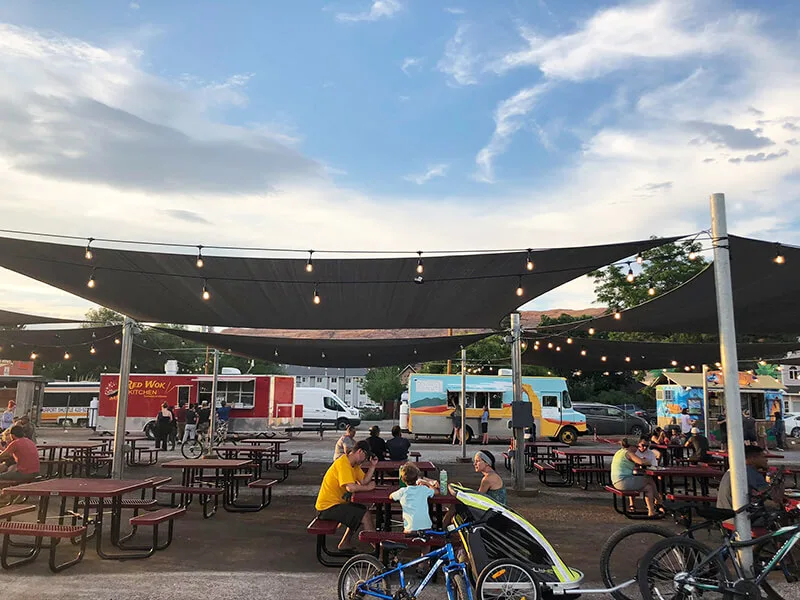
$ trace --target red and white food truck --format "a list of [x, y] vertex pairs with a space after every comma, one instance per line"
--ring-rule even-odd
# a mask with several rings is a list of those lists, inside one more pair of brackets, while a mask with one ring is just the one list
[[[236, 431], [258, 432], [278, 427], [302, 427], [302, 405], [295, 405], [295, 377], [275, 375], [219, 375], [215, 406], [219, 407], [223, 399], [231, 407], [229, 430]], [[151, 435], [150, 429], [163, 402], [173, 407], [189, 403], [198, 405], [204, 401], [212, 404], [212, 376], [192, 374], [137, 374], [130, 374], [126, 430], [131, 431], [141, 430]], [[98, 431], [114, 431], [118, 396], [108, 396], [118, 390], [119, 374], [102, 374], [101, 379], [97, 426]]]

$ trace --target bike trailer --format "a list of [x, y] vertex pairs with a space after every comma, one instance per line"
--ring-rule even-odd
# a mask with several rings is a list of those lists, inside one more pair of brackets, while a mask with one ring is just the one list
[[474, 490], [453, 484], [457, 498], [461, 503], [457, 506], [456, 523], [473, 522], [484, 519], [472, 532], [465, 530], [460, 533], [475, 579], [492, 560], [503, 558], [513, 558], [522, 561], [530, 567], [537, 577], [544, 590], [559, 594], [566, 593], [579, 587], [584, 576], [582, 572], [567, 566], [542, 534], [530, 523], [508, 507]]

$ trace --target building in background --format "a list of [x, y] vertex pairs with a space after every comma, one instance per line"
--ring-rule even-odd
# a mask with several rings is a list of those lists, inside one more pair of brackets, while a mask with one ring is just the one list
[[[781, 365], [781, 382], [785, 387], [784, 398], [784, 412], [796, 414], [800, 413], [800, 365]], [[790, 358], [796, 358], [800, 357], [800, 352], [790, 356]]]
[[295, 376], [295, 387], [315, 387], [329, 389], [349, 405], [360, 409], [372, 401], [362, 389], [363, 381], [368, 369], [360, 368], [345, 369], [341, 368], [332, 368], [310, 367], [285, 365], [284, 370], [287, 375]]

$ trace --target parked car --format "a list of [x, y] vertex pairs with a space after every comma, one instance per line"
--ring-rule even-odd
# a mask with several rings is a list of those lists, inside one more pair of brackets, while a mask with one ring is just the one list
[[797, 438], [800, 438], [800, 414], [790, 413], [785, 413], [784, 417], [785, 435]]
[[640, 417], [626, 412], [619, 407], [607, 404], [593, 403], [573, 403], [574, 409], [586, 415], [587, 429], [600, 435], [621, 435], [640, 436], [650, 432], [651, 426], [648, 421]]
[[653, 414], [653, 416], [646, 410], [634, 404], [623, 404], [619, 407], [629, 414], [631, 414], [642, 418], [652, 425], [656, 425], [657, 420]]

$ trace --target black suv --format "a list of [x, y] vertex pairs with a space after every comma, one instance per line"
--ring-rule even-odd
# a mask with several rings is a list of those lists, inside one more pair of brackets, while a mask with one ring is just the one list
[[651, 426], [648, 421], [638, 416], [630, 414], [619, 407], [607, 404], [593, 403], [573, 403], [574, 409], [584, 414], [586, 418], [587, 430], [598, 435], [620, 435], [641, 436], [650, 432]]

